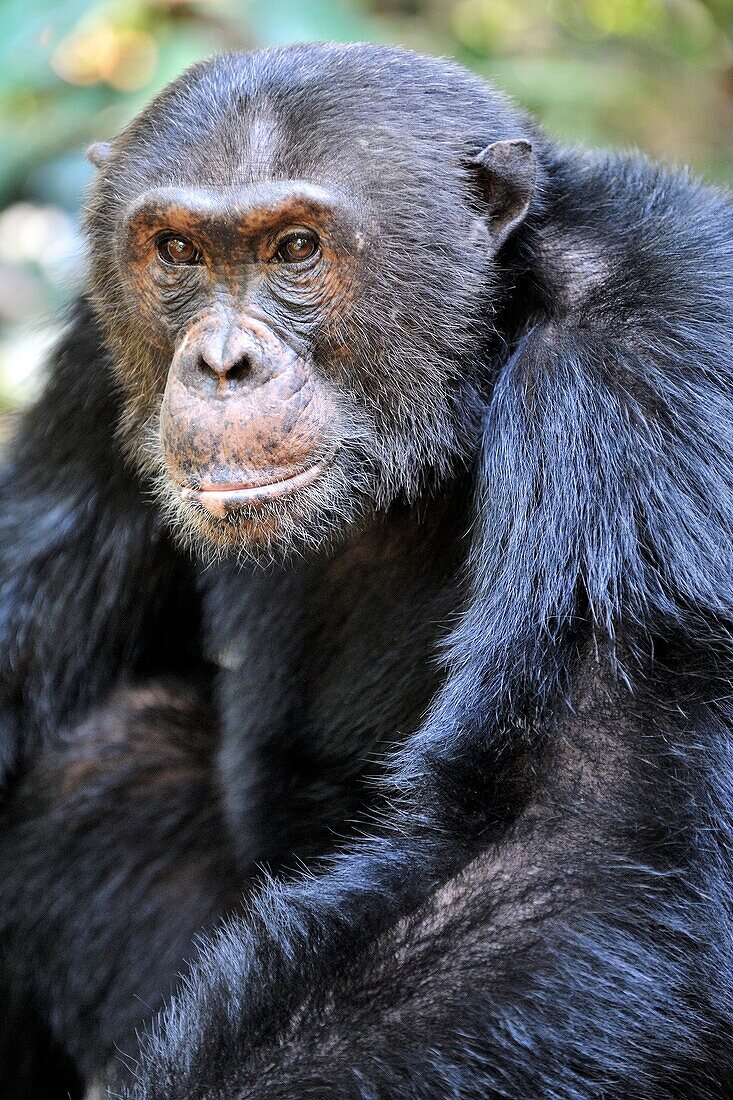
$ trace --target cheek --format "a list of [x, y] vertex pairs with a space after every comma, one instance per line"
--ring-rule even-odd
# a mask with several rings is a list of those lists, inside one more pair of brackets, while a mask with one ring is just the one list
[[326, 259], [304, 272], [290, 272], [283, 264], [283, 270], [272, 272], [263, 287], [264, 298], [270, 297], [280, 314], [296, 327], [301, 327], [314, 343], [320, 342], [325, 345], [339, 338], [335, 335], [346, 331], [350, 325], [353, 308], [357, 298], [356, 265], [348, 256], [345, 260]]
[[358, 304], [362, 281], [360, 277], [360, 265], [357, 255], [350, 255], [342, 258], [340, 262], [328, 265], [324, 273], [323, 286], [323, 314], [327, 326], [341, 326], [353, 324], [353, 316]]
[[182, 331], [200, 311], [206, 300], [204, 281], [205, 273], [197, 267], [181, 272], [168, 272], [160, 265], [147, 257], [129, 260], [122, 269], [121, 278], [127, 305], [136, 319], [138, 326], [142, 326], [148, 341], [159, 349], [171, 349]]

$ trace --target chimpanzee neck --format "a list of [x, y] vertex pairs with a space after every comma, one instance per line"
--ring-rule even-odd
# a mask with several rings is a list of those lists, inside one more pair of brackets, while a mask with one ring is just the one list
[[[223, 568], [210, 584], [206, 599], [210, 652], [220, 666], [219, 688], [222, 711], [227, 717], [221, 761], [237, 843], [242, 859], [286, 860], [293, 851], [303, 856], [323, 849], [333, 829], [341, 836], [370, 793], [364, 775], [379, 771], [378, 755], [416, 728], [442, 679], [438, 645], [449, 631], [461, 602], [462, 566], [466, 550], [470, 496], [467, 480], [458, 479], [438, 503], [429, 501], [411, 507], [397, 506], [353, 533], [333, 555], [289, 569], [251, 575], [231, 567]], [[267, 790], [260, 788], [259, 777], [267, 775]]]

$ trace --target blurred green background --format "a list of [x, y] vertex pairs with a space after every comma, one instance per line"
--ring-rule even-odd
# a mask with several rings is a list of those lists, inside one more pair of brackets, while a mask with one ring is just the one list
[[0, 307], [0, 410], [27, 400], [39, 386], [39, 365], [58, 325], [59, 308], [78, 287], [83, 264], [77, 214], [91, 173], [82, 153], [89, 141], [111, 137], [159, 87], [192, 62], [215, 51], [311, 39], [356, 40], [400, 43], [427, 52], [453, 56], [503, 86], [560, 137], [594, 144], [633, 145], [666, 159], [691, 163], [709, 179], [733, 182], [733, 0], [0, 0]]

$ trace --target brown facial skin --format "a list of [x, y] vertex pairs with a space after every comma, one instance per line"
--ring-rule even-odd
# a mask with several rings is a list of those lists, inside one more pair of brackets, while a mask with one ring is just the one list
[[340, 197], [305, 183], [257, 184], [229, 195], [203, 189], [157, 189], [138, 198], [127, 216], [120, 263], [126, 274], [127, 290], [162, 356], [170, 359], [159, 418], [159, 443], [165, 466], [166, 492], [186, 521], [212, 542], [242, 539], [268, 538], [274, 523], [272, 504], [307, 494], [328, 471], [343, 435], [340, 410], [327, 381], [316, 371], [312, 356], [315, 337], [352, 294], [354, 261], [363, 241], [354, 216]]
[[329, 460], [328, 421], [333, 412], [326, 393], [309, 366], [261, 322], [246, 316], [229, 321], [226, 315], [214, 309], [188, 328], [173, 358], [161, 410], [161, 441], [172, 482], [183, 489], [183, 498], [199, 503], [214, 516], [222, 516], [246, 503], [255, 505], [288, 494], [317, 477]]

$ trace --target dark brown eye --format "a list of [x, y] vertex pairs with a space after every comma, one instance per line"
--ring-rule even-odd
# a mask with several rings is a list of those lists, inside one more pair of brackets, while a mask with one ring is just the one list
[[190, 240], [182, 236], [171, 234], [158, 239], [157, 247], [158, 255], [163, 262], [170, 265], [189, 265], [201, 263], [201, 254]]
[[317, 253], [319, 246], [318, 238], [315, 233], [305, 230], [298, 230], [289, 234], [280, 241], [276, 254], [277, 260], [287, 263], [299, 263], [310, 259]]

